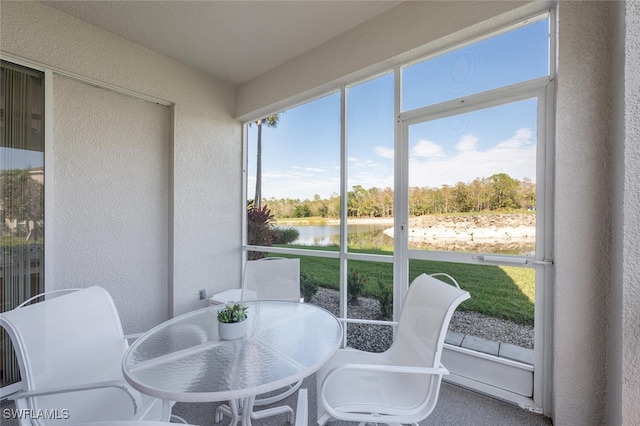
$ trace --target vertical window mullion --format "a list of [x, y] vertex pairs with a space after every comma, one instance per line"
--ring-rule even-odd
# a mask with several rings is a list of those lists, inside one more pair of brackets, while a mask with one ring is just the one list
[[394, 122], [395, 128], [394, 185], [394, 255], [393, 318], [397, 321], [408, 286], [407, 234], [404, 229], [408, 219], [408, 176], [407, 163], [408, 157], [407, 148], [408, 144], [405, 138], [406, 125], [401, 120], [402, 90], [401, 67], [396, 67], [394, 71], [394, 112], [395, 118]]
[[[342, 85], [340, 91], [341, 95], [340, 102], [340, 206], [340, 245], [339, 249], [340, 253], [340, 317], [347, 318], [347, 275], [348, 271], [347, 258], [346, 254], [348, 249], [347, 221], [348, 209], [348, 183], [347, 168], [348, 164], [347, 117], [347, 105], [346, 86]], [[344, 338], [346, 339], [346, 323]]]

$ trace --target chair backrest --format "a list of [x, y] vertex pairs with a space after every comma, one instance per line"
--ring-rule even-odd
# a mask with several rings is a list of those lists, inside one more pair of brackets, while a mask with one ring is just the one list
[[447, 329], [454, 311], [459, 304], [470, 297], [468, 292], [443, 282], [426, 274], [422, 274], [414, 279], [408, 290], [399, 319], [397, 331], [394, 341], [389, 351], [389, 355], [394, 362], [400, 364], [429, 367], [435, 367], [439, 366]]
[[279, 258], [264, 258], [258, 260], [248, 261], [246, 264], [243, 281], [241, 300], [283, 300], [300, 301], [300, 272], [299, 259]]
[[[121, 324], [116, 308], [109, 294], [102, 287], [91, 287], [0, 314], [0, 325], [6, 329], [13, 343], [20, 368], [23, 390], [31, 391], [112, 380], [124, 380], [121, 371], [121, 363], [126, 347]], [[113, 390], [95, 390], [88, 392], [40, 396], [28, 399], [16, 400], [16, 407], [37, 410], [53, 409], [68, 410], [71, 421], [95, 419], [95, 408], [105, 404], [106, 393], [113, 394]], [[123, 404], [132, 406], [123, 392]]]

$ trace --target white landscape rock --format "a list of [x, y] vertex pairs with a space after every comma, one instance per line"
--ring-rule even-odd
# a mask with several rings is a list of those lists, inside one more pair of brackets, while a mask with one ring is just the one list
[[[408, 238], [410, 243], [439, 245], [452, 243], [473, 245], [484, 244], [533, 244], [535, 240], [535, 216], [531, 214], [490, 214], [486, 215], [450, 216], [431, 215], [411, 218], [408, 229], [409, 233]], [[383, 231], [388, 237], [393, 237], [395, 228], [391, 227]]]

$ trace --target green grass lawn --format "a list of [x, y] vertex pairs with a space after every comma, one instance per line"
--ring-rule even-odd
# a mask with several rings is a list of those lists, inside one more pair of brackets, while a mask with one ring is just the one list
[[[533, 325], [534, 317], [534, 288], [535, 278], [534, 269], [502, 266], [461, 264], [457, 263], [411, 260], [409, 266], [410, 280], [422, 273], [444, 272], [455, 278], [461, 287], [471, 293], [471, 299], [462, 303], [458, 309], [474, 311], [498, 318], [510, 320], [522, 324]], [[303, 256], [300, 259], [301, 272], [311, 275], [319, 282], [320, 286], [333, 289], [339, 289], [339, 263], [338, 259]], [[393, 280], [392, 264], [385, 263], [349, 260], [349, 271], [355, 269], [366, 278], [366, 284], [362, 295], [376, 297], [378, 292], [378, 280], [382, 279], [384, 283], [391, 284]], [[287, 245], [288, 248], [300, 248], [338, 251], [337, 247], [309, 247]], [[352, 250], [357, 252], [377, 254], [392, 254], [378, 250]]]

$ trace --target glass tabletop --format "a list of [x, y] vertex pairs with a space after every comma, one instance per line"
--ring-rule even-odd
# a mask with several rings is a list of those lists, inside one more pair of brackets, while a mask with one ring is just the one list
[[123, 360], [123, 373], [129, 383], [143, 393], [167, 400], [191, 402], [219, 401], [245, 397], [271, 391], [304, 378], [318, 370], [335, 352], [341, 344], [342, 328], [336, 317], [328, 311], [313, 305], [286, 301], [254, 301], [241, 303], [248, 306], [248, 334], [240, 339], [225, 341], [219, 339], [216, 314], [224, 305], [205, 308], [182, 315], [159, 325], [145, 334], [130, 347]]

